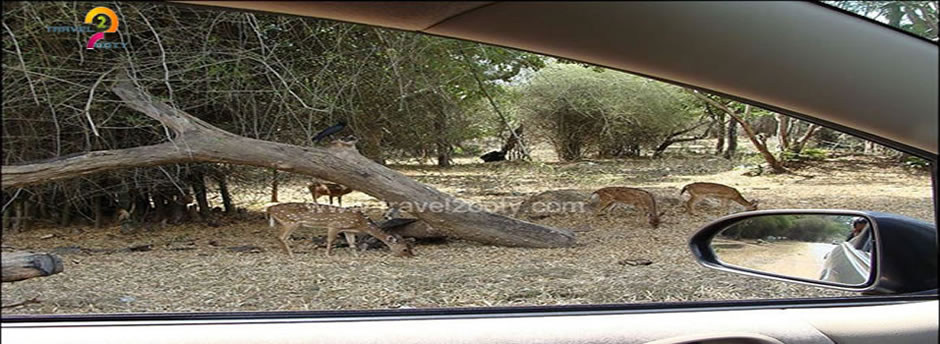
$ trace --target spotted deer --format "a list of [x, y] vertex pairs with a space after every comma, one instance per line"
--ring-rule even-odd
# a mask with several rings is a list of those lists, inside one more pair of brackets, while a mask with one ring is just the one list
[[342, 206], [342, 196], [352, 192], [352, 189], [344, 185], [324, 182], [313, 182], [307, 186], [313, 197], [315, 203], [317, 203], [318, 198], [324, 196], [329, 196], [330, 205], [333, 205], [333, 198], [337, 197], [339, 206]]
[[665, 212], [658, 212], [657, 206], [654, 196], [647, 191], [635, 188], [623, 187], [604, 187], [592, 193], [590, 203], [595, 205], [594, 211], [596, 215], [600, 215], [604, 211], [612, 207], [617, 203], [632, 205], [636, 208], [639, 214], [645, 213], [650, 224], [654, 229], [659, 226], [661, 217]]
[[287, 241], [293, 231], [302, 226], [327, 229], [327, 256], [332, 255], [333, 243], [339, 233], [345, 233], [347, 241], [354, 250], [356, 246], [354, 234], [368, 234], [383, 242], [391, 250], [393, 255], [403, 257], [414, 256], [412, 249], [403, 238], [396, 234], [390, 234], [379, 228], [358, 209], [306, 203], [281, 203], [267, 207], [266, 211], [272, 228], [280, 225], [278, 238], [282, 247], [292, 259], [293, 254]]
[[694, 215], [693, 210], [696, 204], [705, 198], [714, 198], [720, 200], [723, 208], [727, 208], [730, 200], [743, 206], [750, 211], [757, 210], [759, 200], [750, 201], [746, 200], [735, 188], [720, 184], [714, 183], [696, 182], [684, 186], [680, 192], [680, 196], [687, 191], [690, 196], [689, 200], [685, 203], [685, 208], [689, 214]]

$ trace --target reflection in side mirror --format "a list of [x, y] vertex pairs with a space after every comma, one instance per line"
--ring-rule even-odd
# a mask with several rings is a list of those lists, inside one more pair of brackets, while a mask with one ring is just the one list
[[875, 240], [874, 230], [866, 217], [837, 214], [766, 214], [741, 219], [728, 225], [712, 238], [709, 247], [719, 261], [732, 268], [742, 268], [756, 272], [775, 275], [786, 278], [794, 278], [849, 287], [861, 287], [872, 281]]

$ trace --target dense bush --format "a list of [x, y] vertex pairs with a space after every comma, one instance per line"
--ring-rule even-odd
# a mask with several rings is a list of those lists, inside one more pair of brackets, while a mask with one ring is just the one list
[[745, 220], [730, 227], [722, 232], [722, 236], [735, 239], [762, 239], [769, 236], [778, 237], [785, 237], [791, 240], [811, 242], [828, 242], [833, 240], [844, 239], [845, 235], [851, 230], [851, 217], [808, 215], [776, 215], [772, 216], [760, 216]]
[[534, 74], [528, 81], [516, 89], [519, 95], [517, 104], [518, 110], [526, 123], [553, 145], [560, 159], [566, 161], [581, 159], [587, 152], [594, 152], [603, 158], [639, 155], [642, 149], [649, 149], [660, 143], [665, 136], [693, 121], [702, 108], [693, 97], [678, 87], [620, 72], [599, 70], [575, 64], [552, 64]]

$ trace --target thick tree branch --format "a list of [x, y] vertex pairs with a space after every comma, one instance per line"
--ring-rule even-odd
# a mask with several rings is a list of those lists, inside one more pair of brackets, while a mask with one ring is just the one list
[[799, 153], [804, 149], [806, 144], [815, 132], [819, 127], [815, 124], [810, 124], [807, 129], [803, 136], [797, 141], [795, 147], [792, 148], [792, 151]]
[[146, 167], [191, 161], [188, 152], [179, 149], [171, 143], [123, 149], [89, 152], [84, 154], [75, 154], [23, 165], [6, 165], [2, 167], [2, 185], [3, 189], [39, 184], [91, 174], [134, 167]]
[[533, 247], [566, 247], [574, 245], [575, 239], [571, 231], [542, 226], [478, 210], [471, 205], [363, 157], [351, 144], [337, 144], [327, 147], [303, 147], [247, 138], [228, 133], [186, 113], [155, 100], [148, 94], [137, 89], [132, 83], [122, 82], [111, 88], [128, 106], [157, 120], [171, 130], [174, 137], [171, 142], [151, 146], [94, 152], [23, 165], [2, 166], [3, 188], [22, 186], [117, 169], [185, 162], [220, 162], [271, 168], [308, 175], [346, 185], [388, 202], [410, 205], [408, 210], [433, 227], [449, 232], [455, 237], [491, 244]]
[[[669, 134], [664, 140], [654, 151], [653, 158], [657, 158], [661, 156], [670, 145], [677, 143], [700, 140], [705, 138], [710, 132], [715, 121], [701, 121], [692, 126]], [[691, 132], [705, 125], [708, 125], [705, 131], [699, 135], [683, 138], [678, 136]]]
[[[723, 111], [733, 118], [742, 128], [752, 143], [758, 150], [771, 167], [774, 173], [787, 173], [789, 172], [769, 151], [764, 143], [759, 140], [750, 125], [746, 122], [733, 110], [723, 104], [719, 103], [696, 91], [690, 91], [690, 93]], [[746, 108], [746, 112], [749, 112], [749, 104]]]

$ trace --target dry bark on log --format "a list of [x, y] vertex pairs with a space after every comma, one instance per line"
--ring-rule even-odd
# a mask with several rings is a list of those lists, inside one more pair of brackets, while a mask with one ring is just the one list
[[55, 255], [43, 253], [36, 253], [21, 251], [16, 252], [2, 252], [2, 282], [13, 282], [32, 278], [52, 275], [63, 271], [63, 264], [61, 259]]
[[400, 235], [403, 237], [409, 237], [421, 239], [426, 239], [445, 238], [448, 234], [430, 226], [423, 221], [416, 219], [398, 218], [379, 223], [379, 227], [390, 233], [395, 233]]
[[2, 167], [2, 188], [19, 187], [118, 169], [188, 162], [219, 162], [273, 168], [284, 171], [303, 174], [349, 186], [385, 201], [412, 204], [415, 215], [432, 227], [447, 232], [454, 237], [495, 245], [534, 247], [569, 247], [575, 244], [574, 232], [526, 222], [474, 209], [471, 205], [361, 156], [352, 144], [337, 144], [327, 147], [303, 147], [242, 137], [224, 131], [155, 99], [129, 82], [121, 82], [111, 89], [132, 108], [160, 121], [173, 135], [173, 141], [155, 145], [125, 149], [99, 151], [69, 156], [28, 164]]

